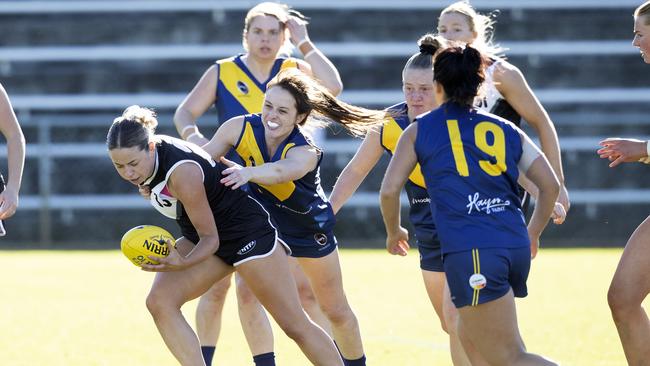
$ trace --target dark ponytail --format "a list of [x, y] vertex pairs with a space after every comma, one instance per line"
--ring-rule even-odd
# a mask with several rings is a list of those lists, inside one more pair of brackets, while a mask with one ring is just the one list
[[469, 106], [473, 105], [474, 98], [478, 95], [481, 85], [485, 79], [485, 67], [487, 63], [487, 59], [476, 49], [468, 45], [464, 47], [450, 47], [440, 52], [436, 58], [434, 64], [434, 80], [442, 86], [449, 101], [451, 101], [457, 104]]

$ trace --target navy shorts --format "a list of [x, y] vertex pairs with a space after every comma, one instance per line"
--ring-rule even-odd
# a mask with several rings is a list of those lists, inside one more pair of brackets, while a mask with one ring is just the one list
[[527, 288], [526, 283], [530, 267], [530, 246], [516, 248], [483, 248], [445, 254], [443, 260], [447, 281], [450, 289], [452, 302], [458, 308], [470, 305], [474, 306], [495, 300], [503, 296], [512, 288], [515, 297], [527, 297]]
[[418, 249], [420, 256], [420, 268], [423, 270], [435, 272], [444, 272], [442, 252], [441, 247], [439, 242], [435, 243], [429, 243], [425, 244], [417, 242]]
[[332, 232], [324, 233], [319, 233], [309, 234], [302, 237], [298, 237], [285, 235], [280, 232], [279, 237], [280, 241], [290, 249], [289, 255], [293, 257], [316, 258], [321, 258], [326, 256], [335, 250], [337, 246], [337, 240]]

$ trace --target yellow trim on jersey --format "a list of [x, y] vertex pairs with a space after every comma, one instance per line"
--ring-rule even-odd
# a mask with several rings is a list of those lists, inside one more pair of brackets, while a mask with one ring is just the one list
[[[480, 261], [479, 256], [478, 249], [472, 249], [472, 255], [474, 270], [474, 274], [480, 274]], [[479, 295], [480, 289], [478, 289], [474, 288], [473, 292], [473, 296], [471, 306], [477, 306], [479, 303]]]
[[[224, 60], [223, 62], [219, 61], [219, 79], [231, 95], [245, 108], [248, 113], [260, 113], [262, 108], [264, 97], [264, 93], [250, 77], [232, 60]], [[243, 93], [239, 88], [237, 84], [241, 82], [245, 84], [248, 90], [247, 93]]]
[[285, 159], [287, 153], [289, 149], [295, 146], [297, 144], [293, 143], [289, 143], [286, 145], [285, 146], [281, 155], [281, 159]]
[[[249, 122], [245, 122], [244, 131], [238, 145], [237, 145], [235, 149], [238, 154], [245, 162], [246, 166], [260, 166], [265, 163], [263, 155], [255, 137], [252, 126]], [[291, 181], [279, 184], [271, 185], [256, 184], [269, 192], [279, 200], [284, 201], [290, 197], [295, 190], [295, 182]], [[283, 151], [282, 159], [289, 148], [296, 144], [287, 144]]]
[[288, 68], [298, 68], [298, 64], [295, 58], [288, 58], [284, 60], [280, 68], [280, 70], [282, 70]]
[[[392, 117], [388, 117], [388, 121], [384, 124], [382, 133], [381, 137], [382, 141], [381, 142], [383, 146], [394, 154], [397, 146], [397, 143], [403, 131], [397, 122]], [[416, 166], [409, 176], [409, 180], [413, 183], [423, 188], [426, 188], [423, 175], [421, 171], [420, 163], [417, 163]]]

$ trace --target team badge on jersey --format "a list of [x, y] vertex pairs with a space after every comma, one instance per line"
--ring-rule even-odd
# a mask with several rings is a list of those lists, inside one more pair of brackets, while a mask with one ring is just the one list
[[249, 93], [249, 89], [247, 85], [242, 81], [237, 81], [237, 88], [241, 93], [246, 95], [247, 94]]
[[484, 275], [477, 273], [476, 273], [469, 277], [469, 284], [472, 288], [476, 290], [480, 290], [486, 287], [487, 281], [486, 277]]

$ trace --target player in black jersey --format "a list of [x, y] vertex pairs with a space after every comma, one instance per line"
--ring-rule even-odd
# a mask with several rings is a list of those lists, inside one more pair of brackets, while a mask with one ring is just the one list
[[285, 250], [277, 239], [277, 234], [268, 214], [260, 204], [241, 190], [232, 190], [219, 182], [220, 173], [225, 167], [213, 160], [197, 146], [168, 136], [155, 135], [154, 130], [158, 123], [152, 110], [133, 105], [114, 121], [108, 133], [107, 142], [110, 158], [121, 177], [135, 185], [149, 187], [151, 204], [162, 214], [177, 221], [183, 236], [178, 239], [175, 246], [170, 243], [170, 255], [162, 258], [152, 257], [158, 265], [143, 265], [143, 270], [158, 272], [146, 301], [147, 306], [167, 346], [182, 365], [205, 365], [197, 337], [179, 309], [183, 304], [201, 295], [217, 281], [236, 270], [241, 275], [261, 302], [289, 337], [295, 340], [312, 363], [321, 365], [343, 365], [333, 342], [324, 331], [312, 323], [301, 308], [296, 288], [290, 273]]

